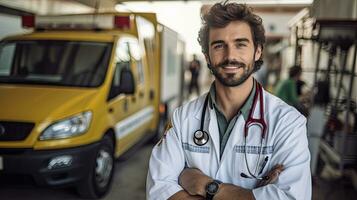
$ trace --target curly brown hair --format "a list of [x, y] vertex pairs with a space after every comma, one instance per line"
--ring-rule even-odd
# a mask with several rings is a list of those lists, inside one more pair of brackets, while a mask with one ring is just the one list
[[[265, 40], [265, 32], [264, 27], [262, 23], [262, 19], [258, 16], [253, 13], [251, 8], [244, 4], [232, 3], [228, 3], [228, 1], [223, 2], [214, 4], [206, 14], [202, 16], [202, 26], [199, 32], [198, 41], [201, 46], [202, 50], [204, 54], [208, 55], [209, 49], [209, 31], [211, 27], [218, 28], [222, 28], [226, 26], [233, 21], [240, 20], [246, 22], [250, 26], [252, 34], [253, 41], [255, 50], [259, 45], [263, 51]], [[259, 60], [255, 61], [255, 71], [257, 71], [263, 63], [262, 55]]]

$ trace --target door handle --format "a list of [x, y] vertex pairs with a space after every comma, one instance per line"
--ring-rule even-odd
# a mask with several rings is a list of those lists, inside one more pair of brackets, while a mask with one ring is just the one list
[[139, 92], [139, 97], [142, 98], [143, 98], [144, 94], [144, 92]]
[[123, 104], [123, 108], [126, 113], [128, 110], [128, 101], [129, 100], [125, 99]]
[[108, 110], [109, 113], [113, 113], [114, 111], [114, 110], [111, 106]]

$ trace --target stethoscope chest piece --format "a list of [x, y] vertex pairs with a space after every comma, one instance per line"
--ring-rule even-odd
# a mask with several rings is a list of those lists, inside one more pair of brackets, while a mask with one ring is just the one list
[[197, 130], [194, 134], [193, 140], [196, 145], [201, 146], [205, 145], [208, 141], [209, 140], [209, 136], [207, 132], [202, 130]]

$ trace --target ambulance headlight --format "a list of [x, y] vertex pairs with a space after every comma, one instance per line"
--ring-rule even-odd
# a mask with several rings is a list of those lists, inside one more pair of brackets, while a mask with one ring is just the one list
[[42, 140], [60, 139], [67, 138], [80, 135], [86, 132], [88, 129], [90, 125], [92, 116], [92, 112], [91, 111], [87, 111], [80, 114], [63, 120], [52, 124], [48, 127], [45, 130], [40, 136], [39, 139]]

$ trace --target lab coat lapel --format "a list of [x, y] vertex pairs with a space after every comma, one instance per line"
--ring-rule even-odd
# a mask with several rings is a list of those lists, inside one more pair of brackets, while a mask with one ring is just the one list
[[208, 105], [207, 110], [209, 112], [205, 113], [209, 115], [206, 118], [205, 124], [206, 124], [205, 128], [210, 136], [210, 138], [212, 141], [211, 145], [212, 144], [216, 159], [218, 164], [220, 160], [219, 156], [220, 154], [220, 144], [219, 131], [218, 127], [216, 114], [214, 110], [214, 109], [209, 108], [209, 106]]
[[[239, 169], [235, 163], [237, 158], [237, 155], [234, 150], [235, 146], [243, 144], [243, 137], [244, 127], [245, 121], [242, 115], [240, 115], [237, 120], [233, 128], [226, 145], [223, 153], [222, 156], [220, 164], [219, 169], [217, 172], [216, 177], [220, 177], [220, 178], [224, 177], [224, 180], [228, 182], [235, 183], [240, 179], [240, 176], [235, 172]], [[243, 162], [243, 160], [239, 160], [238, 163]]]

